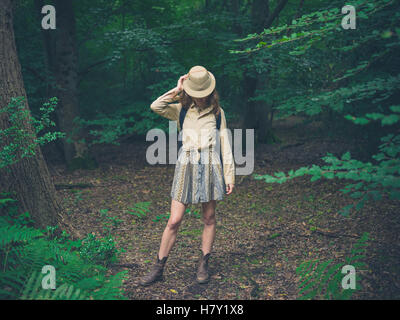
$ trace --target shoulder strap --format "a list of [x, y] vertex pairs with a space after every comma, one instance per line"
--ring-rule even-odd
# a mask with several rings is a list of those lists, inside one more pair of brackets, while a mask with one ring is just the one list
[[[218, 131], [220, 130], [221, 124], [221, 110], [218, 115], [216, 117], [216, 126]], [[221, 164], [222, 169], [223, 167], [223, 160], [221, 150], [220, 148], [219, 155], [220, 160]]]
[[220, 130], [221, 124], [221, 113], [220, 111], [216, 118], [216, 126], [218, 130]]
[[183, 128], [183, 124], [187, 111], [187, 109], [182, 106], [181, 110], [180, 111], [179, 118], [180, 130], [184, 129]]

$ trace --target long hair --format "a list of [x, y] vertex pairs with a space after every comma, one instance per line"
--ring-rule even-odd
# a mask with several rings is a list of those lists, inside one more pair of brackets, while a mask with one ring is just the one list
[[[207, 96], [206, 104], [204, 105], [208, 106], [212, 105], [213, 107], [212, 112], [217, 116], [220, 112], [219, 96], [217, 91], [215, 88], [211, 94]], [[181, 104], [183, 108], [188, 109], [191, 105], [193, 101], [192, 97], [188, 95], [185, 91], [183, 89], [179, 96], [179, 101]], [[200, 108], [197, 106], [196, 106], [196, 107]]]

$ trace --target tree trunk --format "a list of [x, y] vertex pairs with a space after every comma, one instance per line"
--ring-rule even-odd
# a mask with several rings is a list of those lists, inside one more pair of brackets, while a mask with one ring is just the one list
[[[65, 161], [70, 169], [79, 168], [86, 168], [96, 166], [95, 162], [89, 154], [86, 144], [81, 141], [84, 136], [78, 125], [74, 123], [74, 119], [79, 116], [78, 85], [79, 81], [78, 74], [78, 53], [76, 41], [75, 18], [73, 9], [72, 0], [55, 0], [57, 22], [56, 26], [56, 30], [43, 30], [42, 32], [46, 54], [48, 68], [55, 78], [56, 86], [52, 91], [50, 95], [55, 96], [59, 99], [57, 109], [56, 107], [57, 123], [59, 130], [66, 133], [66, 138], [62, 140]], [[39, 14], [43, 5], [45, 4], [43, 0], [35, 0], [35, 4]]]
[[[58, 220], [58, 213], [61, 209], [56, 197], [55, 189], [39, 146], [35, 147], [35, 155], [30, 157], [26, 157], [15, 163], [2, 169], [0, 173], [0, 192], [15, 192], [16, 198], [19, 202], [19, 210], [22, 212], [29, 212], [36, 225], [42, 228], [49, 225], [55, 225]], [[17, 97], [21, 96], [25, 97], [25, 107], [30, 116], [26, 93], [22, 77], [21, 68], [17, 54], [14, 35], [13, 26], [12, 5], [11, 0], [0, 0], [0, 108], [4, 108], [9, 104], [12, 97]], [[4, 130], [10, 126], [9, 117], [8, 113], [0, 113], [0, 129]], [[21, 130], [33, 134], [33, 129], [28, 121], [23, 121]], [[0, 149], [13, 142], [11, 137], [8, 136], [1, 142]], [[34, 143], [32, 138], [27, 143]], [[17, 154], [17, 160], [20, 155]]]
[[252, 28], [251, 32], [261, 32], [263, 27], [266, 25], [266, 21], [268, 18], [270, 14], [269, 4], [269, 0], [253, 0], [252, 6], [251, 9], [251, 22], [252, 20], [251, 27]]
[[238, 21], [238, 17], [239, 17], [241, 1], [239, 0], [232, 0], [230, 8], [231, 12], [233, 13], [235, 17], [232, 27], [234, 32], [239, 35], [242, 34], [242, 28], [239, 22]]
[[[270, 121], [272, 112], [272, 106], [268, 106], [262, 101], [248, 101], [249, 98], [255, 96], [257, 90], [261, 90], [267, 86], [268, 76], [268, 72], [267, 70], [261, 74], [256, 73], [246, 69], [244, 80], [244, 86], [245, 90], [244, 95], [247, 102], [246, 112], [244, 116], [244, 127], [250, 129], [255, 129], [256, 142], [267, 143], [278, 141], [272, 130], [272, 121]], [[270, 12], [269, 1], [261, 0], [253, 0], [251, 11], [251, 19], [252, 21], [250, 33], [254, 33], [263, 31], [263, 29], [269, 28], [287, 3], [289, 0], [281, 0], [272, 12]]]
[[[255, 133], [257, 136], [258, 126], [257, 114], [256, 101], [248, 101], [248, 99], [254, 96], [257, 88], [259, 88], [259, 79], [260, 75], [255, 73], [252, 69], [247, 69], [243, 80], [244, 82], [244, 93], [246, 104], [247, 102], [246, 112], [244, 116], [244, 124], [245, 128], [251, 129], [255, 129]], [[250, 33], [260, 32], [263, 27], [265, 22], [269, 15], [269, 1], [261, 0], [253, 0], [251, 11], [251, 28]], [[253, 58], [254, 57], [249, 57], [249, 63]]]
[[79, 116], [78, 97], [78, 56], [76, 43], [75, 18], [72, 4], [72, 0], [56, 0], [57, 19], [57, 30], [56, 49], [57, 55], [56, 80], [58, 88], [58, 96], [62, 105], [58, 110], [58, 120], [61, 131], [66, 132], [71, 141], [64, 141], [64, 153], [67, 164], [79, 167], [82, 167], [78, 164], [88, 157], [88, 151], [86, 145], [79, 141], [83, 138], [82, 133], [78, 127], [74, 122], [74, 119]]

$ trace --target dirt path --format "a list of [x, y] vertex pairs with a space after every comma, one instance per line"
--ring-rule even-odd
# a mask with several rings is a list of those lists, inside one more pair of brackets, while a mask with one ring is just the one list
[[[313, 259], [341, 261], [349, 254], [352, 247], [364, 232], [369, 232], [370, 238], [366, 260], [369, 269], [362, 274], [362, 288], [353, 295], [354, 299], [400, 298], [400, 232], [399, 206], [394, 202], [368, 203], [361, 211], [345, 218], [337, 214], [340, 208], [350, 203], [350, 199], [338, 192], [345, 184], [340, 181], [325, 181], [310, 182], [306, 176], [284, 184], [269, 184], [246, 177], [238, 176], [235, 192], [217, 204], [217, 234], [210, 262], [211, 280], [208, 284], [198, 285], [195, 281], [195, 273], [200, 251], [202, 226], [200, 205], [189, 206], [191, 213], [186, 214], [178, 234], [177, 242], [170, 255], [165, 271], [166, 280], [145, 288], [137, 285], [138, 278], [146, 272], [155, 259], [166, 220], [152, 221], [158, 216], [168, 213], [170, 208], [170, 192], [174, 169], [173, 165], [148, 165], [145, 161], [145, 145], [136, 142], [119, 146], [98, 147], [100, 168], [92, 171], [77, 171], [71, 174], [66, 173], [62, 166], [53, 165], [54, 183], [91, 183], [95, 187], [83, 189], [77, 193], [66, 190], [57, 191], [68, 211], [64, 218], [81, 236], [91, 232], [101, 233], [105, 221], [99, 210], [107, 209], [110, 216], [122, 220], [111, 229], [118, 245], [126, 250], [121, 259], [121, 264], [129, 264], [129, 268], [115, 266], [112, 271], [129, 270], [129, 276], [124, 285], [127, 297], [134, 299], [298, 299], [298, 277], [295, 271], [302, 261]], [[283, 140], [283, 145], [259, 146], [256, 152], [255, 173], [270, 173], [294, 169], [317, 162], [327, 151], [338, 155], [352, 147], [340, 141], [329, 141], [318, 137], [318, 128], [285, 122], [277, 125], [277, 133]], [[139, 202], [150, 202], [149, 211], [143, 218], [139, 218], [126, 211]]]

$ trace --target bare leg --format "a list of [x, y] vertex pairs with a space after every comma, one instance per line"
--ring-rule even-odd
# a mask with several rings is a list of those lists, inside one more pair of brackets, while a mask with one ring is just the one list
[[204, 255], [211, 252], [213, 244], [215, 238], [216, 228], [216, 221], [215, 212], [216, 204], [216, 200], [212, 200], [202, 204], [203, 213], [203, 217], [204, 227], [202, 237], [202, 250]]
[[158, 255], [159, 255], [159, 260], [168, 255], [174, 244], [176, 240], [177, 232], [182, 220], [187, 205], [173, 199], [172, 200], [171, 204], [170, 217], [166, 227], [164, 231], [162, 236], [161, 243]]

